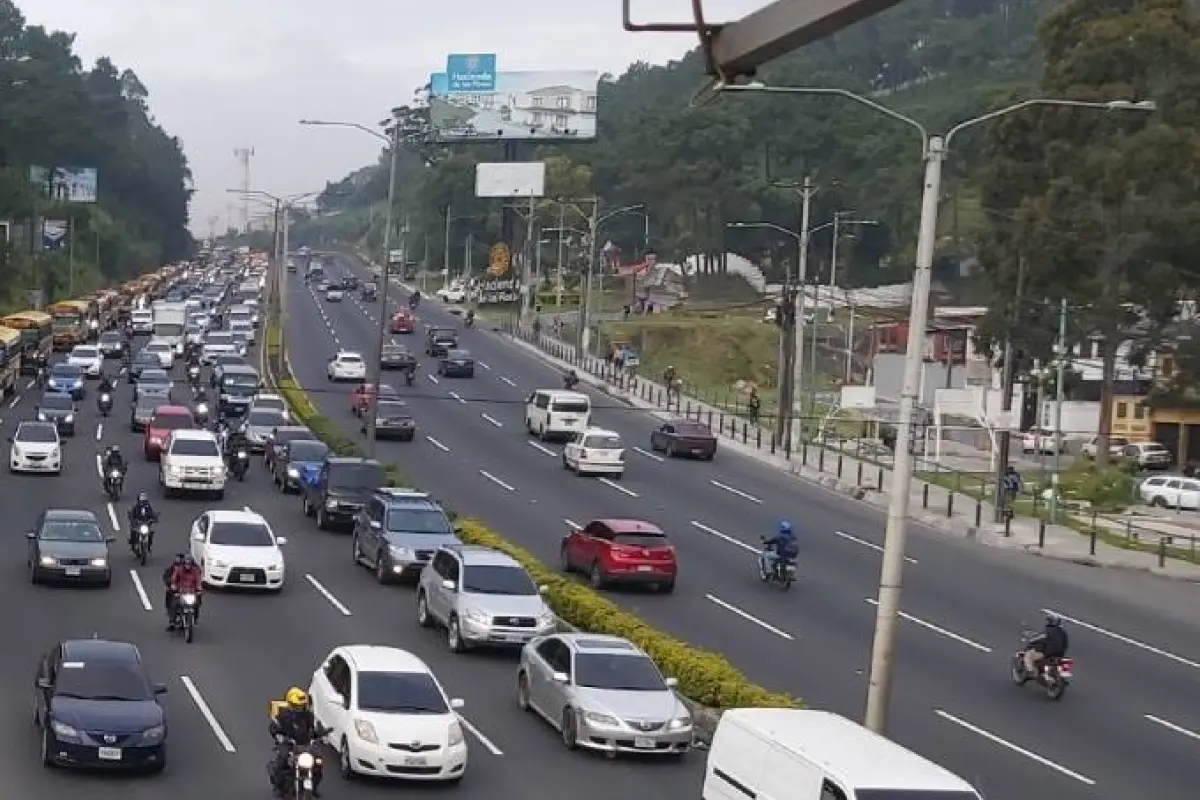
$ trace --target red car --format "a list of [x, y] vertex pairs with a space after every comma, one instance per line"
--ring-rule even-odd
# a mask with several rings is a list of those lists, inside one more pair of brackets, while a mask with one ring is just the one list
[[157, 408], [149, 423], [144, 427], [144, 439], [143, 446], [145, 458], [149, 460], [158, 460], [162, 449], [172, 430], [181, 429], [188, 429], [197, 427], [192, 411], [187, 407], [175, 405], [164, 405]]
[[392, 318], [390, 324], [390, 332], [394, 334], [411, 334], [415, 332], [415, 325], [416, 321], [414, 315], [408, 310], [399, 310]]
[[[373, 382], [366, 382], [355, 388], [351, 396], [351, 412], [357, 416], [361, 416], [364, 411], [371, 407], [373, 401], [374, 387]], [[379, 387], [381, 399], [400, 399], [399, 393], [390, 385], [381, 383]]]
[[572, 529], [563, 539], [560, 553], [562, 569], [567, 572], [579, 571], [586, 573], [593, 588], [600, 589], [609, 584], [627, 584], [650, 585], [665, 593], [673, 592], [678, 570], [676, 551], [662, 530], [648, 522], [630, 519], [603, 519], [591, 522], [579, 529]]

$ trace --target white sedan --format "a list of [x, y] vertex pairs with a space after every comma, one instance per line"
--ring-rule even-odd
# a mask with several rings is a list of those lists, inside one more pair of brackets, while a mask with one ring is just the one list
[[565, 446], [562, 455], [563, 468], [574, 472], [580, 476], [598, 474], [620, 479], [625, 472], [624, 446], [619, 434], [609, 430], [598, 428], [589, 428], [573, 436]]
[[275, 536], [268, 523], [261, 515], [248, 510], [216, 510], [204, 513], [196, 519], [191, 528], [191, 553], [201, 568], [205, 585], [220, 587], [235, 587], [278, 591], [283, 588], [285, 573], [284, 556], [281, 548], [286, 542], [285, 538]]
[[440, 289], [435, 293], [438, 298], [447, 303], [458, 304], [465, 302], [466, 298], [466, 290], [464, 286], [456, 284]]
[[427, 665], [412, 653], [398, 648], [369, 645], [354, 645], [335, 648], [313, 674], [309, 692], [316, 720], [332, 730], [327, 740], [338, 754], [342, 772], [347, 778], [356, 775], [428, 782], [457, 782], [464, 776], [468, 755], [463, 725], [456, 710], [464, 706], [461, 700], [449, 699]]
[[91, 345], [77, 345], [70, 353], [67, 360], [68, 364], [82, 369], [88, 377], [99, 377], [103, 368], [104, 357], [99, 348]]
[[340, 351], [329, 360], [327, 368], [327, 376], [330, 381], [365, 381], [367, 376], [366, 361], [360, 353], [347, 351]]
[[162, 369], [170, 371], [173, 366], [176, 353], [174, 345], [168, 341], [152, 339], [145, 347], [143, 351], [157, 358]]
[[30, 472], [60, 474], [62, 467], [62, 453], [61, 442], [54, 422], [23, 421], [19, 424], [12, 439], [9, 464], [11, 472]]

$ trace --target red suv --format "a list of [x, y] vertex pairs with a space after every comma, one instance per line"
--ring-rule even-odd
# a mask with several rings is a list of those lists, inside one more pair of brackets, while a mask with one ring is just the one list
[[161, 451], [172, 431], [176, 429], [188, 429], [197, 427], [192, 411], [185, 406], [169, 405], [164, 405], [158, 407], [149, 423], [145, 426], [143, 446], [145, 458], [149, 460], [156, 460], [161, 456]]
[[593, 588], [600, 589], [609, 584], [627, 584], [650, 585], [665, 593], [673, 592], [677, 575], [677, 558], [675, 549], [661, 529], [648, 522], [630, 519], [604, 519], [591, 522], [579, 529], [572, 529], [563, 539], [560, 553], [562, 569], [567, 572], [581, 571], [586, 573]]

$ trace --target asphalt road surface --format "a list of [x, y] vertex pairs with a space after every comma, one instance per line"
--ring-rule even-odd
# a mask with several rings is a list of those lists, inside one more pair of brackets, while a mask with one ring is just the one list
[[[762, 684], [802, 696], [812, 704], [858, 718], [864, 703], [884, 519], [875, 510], [725, 450], [711, 463], [667, 460], [647, 452], [653, 418], [594, 393], [595, 423], [620, 432], [631, 449], [631, 464], [621, 482], [571, 476], [559, 465], [559, 447], [533, 441], [523, 430], [523, 400], [532, 389], [561, 386], [558, 371], [490, 330], [474, 329], [461, 334], [479, 364], [473, 380], [434, 379], [432, 359], [422, 358], [423, 374], [411, 389], [392, 381], [406, 396], [421, 429], [415, 443], [380, 443], [380, 453], [462, 514], [474, 515], [552, 564], [566, 528], [599, 517], [634, 517], [656, 522], [669, 532], [680, 552], [681, 577], [673, 596], [613, 592], [614, 599], [666, 631], [725, 655]], [[975, 546], [914, 526], [910, 536], [901, 639], [890, 735], [974, 782], [991, 798], [1042, 797], [1071, 798], [1194, 797], [1200, 765], [1200, 614], [1195, 587], [1140, 575], [1098, 570]], [[288, 341], [294, 369], [321, 409], [357, 436], [359, 423], [349, 414], [349, 387], [327, 383], [324, 362], [339, 347], [372, 354], [377, 330], [377, 306], [326, 302], [290, 275]], [[1038, 627], [1047, 607], [1068, 617], [1077, 679], [1064, 701], [1052, 704], [1030, 686], [1019, 690], [1007, 676], [1023, 623]], [[791, 519], [801, 533], [800, 581], [789, 594], [759, 584], [753, 564], [758, 536], [773, 531], [781, 518]], [[426, 301], [416, 336], [398, 337], [420, 352], [424, 325], [456, 322], [438, 303]], [[631, 780], [662, 780], [669, 770], [617, 771]], [[365, 266], [342, 257], [335, 268], [366, 274]], [[495, 722], [503, 739], [512, 721]]]
[[[320, 532], [302, 515], [298, 497], [278, 494], [256, 461], [245, 482], [231, 484], [224, 499], [161, 499], [155, 465], [143, 460], [140, 436], [130, 433], [127, 424], [131, 390], [124, 382], [118, 386], [114, 416], [102, 421], [96, 413], [94, 384], [85, 401], [77, 436], [65, 445], [66, 470], [61, 477], [0, 474], [0, 496], [7, 528], [0, 560], [5, 622], [0, 671], [6, 689], [0, 694], [0, 745], [6, 791], [13, 798], [119, 800], [209, 800], [213, 797], [248, 798], [270, 796], [265, 767], [270, 753], [266, 708], [292, 684], [307, 687], [312, 673], [332, 647], [345, 644], [383, 644], [407, 648], [428, 662], [451, 696], [464, 698], [470, 756], [465, 780], [450, 793], [466, 800], [524, 800], [536, 796], [594, 799], [696, 796], [702, 779], [703, 755], [668, 761], [610, 761], [565, 751], [550, 728], [516, 709], [514, 655], [451, 655], [439, 634], [417, 628], [412, 589], [377, 586], [367, 571], [352, 565], [347, 536]], [[93, 775], [42, 767], [32, 717], [33, 683], [38, 658], [60, 639], [96, 636], [134, 642], [140, 647], [154, 679], [168, 684], [169, 766], [158, 776]], [[264, 515], [278, 535], [286, 536], [286, 586], [279, 595], [208, 591], [193, 645], [165, 632], [161, 573], [173, 553], [186, 549], [191, 522], [207, 508], [247, 508]], [[48, 507], [89, 509], [118, 534], [112, 553], [114, 582], [108, 590], [31, 586], [27, 576], [25, 531], [32, 529], [38, 513]], [[146, 567], [138, 566], [125, 545], [125, 515], [138, 490], [147, 490], [161, 515], [154, 554]], [[95, 460], [104, 444], [119, 443], [131, 462], [124, 500], [111, 508], [102, 490]], [[367, 781], [346, 785], [332, 768], [323, 787], [326, 798], [394, 797], [397, 791], [437, 792], [433, 787], [398, 788], [394, 783]], [[34, 410], [36, 393], [31, 389], [1, 405], [5, 438]]]

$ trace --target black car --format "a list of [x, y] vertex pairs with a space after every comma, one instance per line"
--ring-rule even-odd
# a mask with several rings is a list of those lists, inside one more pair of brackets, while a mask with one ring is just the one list
[[[416, 431], [416, 424], [405, 402], [394, 400], [381, 400], [376, 406], [375, 435], [377, 439], [395, 439], [409, 442], [413, 441]], [[367, 434], [367, 426], [364, 421], [361, 431]]]
[[348, 525], [362, 509], [366, 499], [370, 494], [388, 482], [382, 466], [377, 460], [363, 458], [327, 456], [318, 471], [302, 476], [302, 503], [304, 514], [315, 518], [319, 529], [328, 530], [336, 525]]
[[74, 766], [95, 769], [162, 771], [166, 764], [167, 723], [165, 710], [157, 699], [168, 690], [164, 684], [151, 683], [139, 651], [135, 644], [97, 639], [62, 640], [41, 659], [35, 681], [35, 721], [41, 736], [41, 756], [44, 766]]
[[354, 291], [359, 287], [360, 283], [358, 277], [348, 274], [343, 277], [341, 283], [341, 287], [347, 291]]
[[102, 356], [106, 359], [120, 358], [124, 354], [126, 347], [126, 343], [122, 334], [116, 331], [106, 331], [101, 333], [97, 343], [98, 348]]
[[449, 349], [439, 360], [437, 370], [438, 375], [449, 377], [473, 378], [475, 361], [468, 351], [459, 349]]
[[457, 331], [452, 328], [438, 328], [434, 327], [427, 330], [425, 351], [428, 356], [441, 358], [449, 351], [458, 347]]
[[137, 398], [131, 406], [129, 425], [132, 432], [141, 433], [153, 418], [156, 410], [161, 406], [170, 404], [169, 399], [160, 396], [150, 395]]
[[133, 359], [127, 373], [127, 379], [129, 384], [135, 384], [140, 377], [143, 370], [152, 369], [161, 369], [162, 365], [158, 357], [151, 353], [140, 351]]
[[75, 432], [76, 418], [78, 410], [75, 402], [71, 395], [63, 392], [46, 392], [39, 400], [36, 411], [38, 421], [53, 422], [61, 436], [74, 436]]
[[360, 290], [360, 299], [365, 302], [374, 302], [377, 298], [378, 286], [373, 282], [368, 282], [363, 284]]
[[391, 344], [385, 344], [381, 352], [381, 360], [380, 365], [383, 369], [396, 370], [405, 370], [414, 368], [417, 363], [417, 359], [410, 349], [403, 345]]

